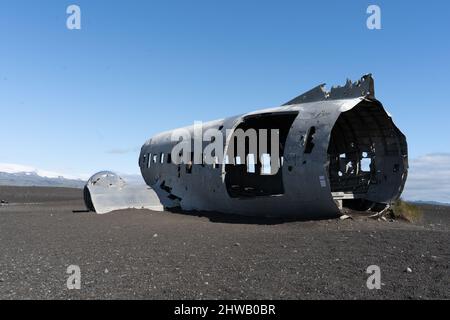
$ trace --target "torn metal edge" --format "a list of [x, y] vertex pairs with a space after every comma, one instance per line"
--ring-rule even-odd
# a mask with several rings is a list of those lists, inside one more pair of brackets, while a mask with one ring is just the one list
[[352, 82], [349, 78], [344, 86], [340, 86], [332, 87], [328, 93], [325, 88], [325, 84], [322, 84], [299, 96], [282, 105], [284, 106], [321, 101], [347, 99], [362, 97], [371, 99], [375, 99], [374, 80], [371, 73], [363, 76], [359, 81]]

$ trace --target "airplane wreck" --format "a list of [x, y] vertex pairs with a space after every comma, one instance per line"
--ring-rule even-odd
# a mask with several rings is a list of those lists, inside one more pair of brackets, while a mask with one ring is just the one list
[[[98, 190], [88, 186], [85, 190], [88, 208], [94, 209], [99, 199], [105, 200], [101, 205], [106, 211], [111, 210], [119, 203], [119, 207], [131, 207], [180, 208], [187, 211], [209, 211], [250, 216], [316, 218], [340, 215], [344, 208], [360, 211], [372, 210], [381, 211], [400, 197], [407, 178], [408, 158], [406, 138], [396, 126], [382, 104], [375, 98], [374, 83], [372, 75], [366, 75], [356, 82], [347, 81], [345, 86], [332, 88], [329, 92], [325, 90], [325, 85], [320, 85], [280, 106], [202, 124], [202, 130], [219, 132], [214, 135], [203, 136], [199, 142], [194, 139], [197, 135], [195, 125], [162, 133], [153, 137], [142, 146], [139, 161], [140, 170], [147, 186], [138, 191], [121, 186], [120, 179], [109, 181]], [[224, 151], [205, 154], [211, 142], [219, 145]], [[181, 131], [191, 138], [183, 140], [184, 148], [179, 148], [181, 135], [175, 133]], [[248, 132], [260, 133], [252, 140]], [[239, 140], [238, 133], [244, 133], [244, 138]], [[195, 144], [200, 147], [201, 153], [196, 152]]]

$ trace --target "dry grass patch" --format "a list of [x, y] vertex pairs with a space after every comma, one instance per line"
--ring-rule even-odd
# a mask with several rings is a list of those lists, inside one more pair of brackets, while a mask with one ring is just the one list
[[407, 221], [413, 223], [417, 222], [421, 220], [423, 216], [423, 213], [421, 209], [417, 206], [413, 204], [404, 201], [400, 199], [395, 202], [391, 208], [394, 215], [396, 219], [402, 219]]

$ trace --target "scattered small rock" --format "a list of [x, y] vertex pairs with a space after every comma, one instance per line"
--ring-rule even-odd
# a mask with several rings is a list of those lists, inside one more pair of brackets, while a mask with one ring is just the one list
[[412, 273], [412, 269], [408, 267], [407, 267], [405, 271], [407, 273]]
[[159, 237], [158, 236], [158, 234], [156, 232], [153, 236], [153, 238]]
[[342, 215], [341, 217], [340, 215], [340, 220], [354, 219], [350, 216], [348, 215]]
[[241, 246], [240, 243], [238, 243], [238, 242], [233, 245], [237, 247]]
[[109, 272], [108, 268], [107, 270], [106, 268], [104, 271], [105, 274], [108, 274]]

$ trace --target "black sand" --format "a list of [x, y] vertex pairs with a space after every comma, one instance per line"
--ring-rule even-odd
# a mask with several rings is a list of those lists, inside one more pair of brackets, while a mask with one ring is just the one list
[[[450, 207], [423, 206], [425, 213], [423, 221], [417, 224], [375, 221], [360, 217], [355, 220], [338, 220], [291, 222], [243, 219], [209, 214], [201, 216], [173, 213], [130, 210], [104, 215], [76, 211], [84, 209], [81, 189], [0, 187], [0, 198], [10, 203], [0, 207], [0, 299], [265, 299], [411, 299], [450, 298], [449, 280], [450, 242]], [[68, 265], [80, 265], [82, 279], [81, 290], [68, 290], [66, 286]], [[366, 268], [370, 265], [381, 266], [382, 290], [368, 290]]]

